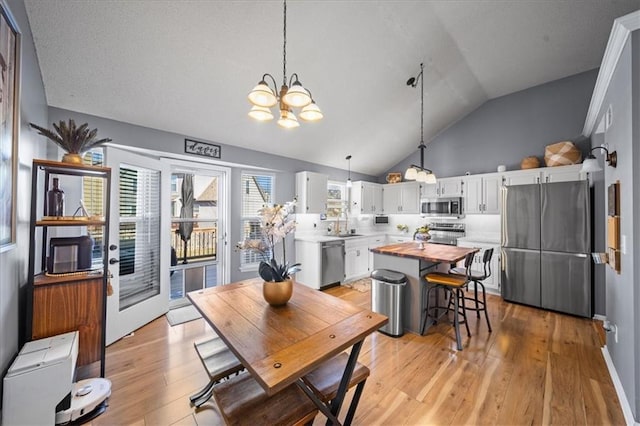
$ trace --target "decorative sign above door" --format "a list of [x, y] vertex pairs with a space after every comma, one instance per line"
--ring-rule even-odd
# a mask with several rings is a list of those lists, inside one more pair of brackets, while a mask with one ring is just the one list
[[221, 159], [221, 147], [218, 145], [186, 139], [185, 140], [185, 153], [193, 154], [208, 157], [216, 158]]

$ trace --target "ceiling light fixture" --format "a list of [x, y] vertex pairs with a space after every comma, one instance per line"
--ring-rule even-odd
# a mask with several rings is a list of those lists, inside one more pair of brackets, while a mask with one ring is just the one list
[[348, 162], [348, 178], [346, 182], [346, 186], [347, 188], [351, 188], [352, 187], [352, 183], [350, 175], [350, 161], [352, 157], [353, 156], [349, 155], [345, 158]]
[[[283, 36], [283, 82], [278, 96], [276, 80], [270, 73], [264, 74], [261, 80], [248, 95], [248, 99], [253, 106], [248, 114], [252, 118], [261, 121], [268, 121], [274, 119], [270, 108], [279, 103], [280, 117], [277, 124], [285, 128], [294, 128], [300, 125], [291, 108], [302, 108], [299, 114], [300, 118], [305, 121], [317, 121], [323, 118], [323, 114], [315, 102], [309, 90], [304, 88], [300, 82], [297, 74], [293, 73], [287, 85], [286, 58], [286, 9], [286, 0], [283, 1]], [[265, 81], [268, 76], [271, 80], [273, 88]]]
[[424, 150], [426, 147], [424, 143], [423, 133], [424, 121], [424, 89], [423, 62], [420, 65], [420, 73], [415, 77], [411, 77], [406, 84], [414, 88], [417, 86], [418, 80], [420, 80], [421, 86], [421, 126], [420, 124], [421, 136], [420, 144], [418, 147], [420, 151], [420, 166], [412, 164], [406, 171], [404, 177], [407, 180], [415, 180], [419, 182], [424, 182], [430, 184], [436, 184], [436, 176], [431, 170], [424, 167]]
[[609, 166], [616, 168], [617, 162], [617, 152], [615, 151], [609, 153], [608, 149], [604, 146], [599, 146], [591, 149], [588, 155], [584, 160], [582, 164], [581, 172], [588, 173], [601, 171], [602, 169], [599, 165], [597, 159], [592, 153], [595, 149], [602, 149], [607, 153], [605, 158]]

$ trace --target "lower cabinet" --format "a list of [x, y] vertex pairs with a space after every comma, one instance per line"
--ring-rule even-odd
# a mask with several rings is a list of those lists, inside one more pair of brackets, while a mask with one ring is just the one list
[[77, 277], [61, 277], [59, 282], [51, 282], [56, 280], [48, 279], [46, 284], [38, 285], [38, 276], [35, 277], [33, 292], [33, 305], [31, 336], [33, 340], [49, 337], [77, 330], [79, 334], [79, 352], [76, 366], [82, 366], [101, 360], [102, 352], [104, 311], [103, 310], [103, 279], [101, 275], [93, 278], [74, 279]]
[[[482, 262], [485, 250], [490, 248], [494, 249], [493, 255], [490, 262], [491, 274], [483, 283], [487, 292], [499, 295], [501, 290], [500, 281], [500, 248], [498, 244], [493, 244], [484, 242], [466, 241], [458, 241], [458, 247], [479, 248], [480, 250], [475, 256], [471, 267], [474, 275], [480, 275], [484, 273], [484, 263]], [[470, 284], [469, 288], [473, 288], [473, 284]], [[460, 266], [464, 266], [461, 263]]]
[[367, 276], [369, 271], [369, 243], [367, 238], [362, 239], [352, 240], [345, 240], [345, 281], [361, 278]]

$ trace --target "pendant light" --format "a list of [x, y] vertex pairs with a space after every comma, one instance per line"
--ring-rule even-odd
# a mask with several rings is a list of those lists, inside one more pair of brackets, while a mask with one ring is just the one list
[[352, 186], [352, 181], [350, 175], [350, 161], [352, 157], [351, 155], [347, 155], [345, 159], [348, 161], [348, 178], [346, 182], [346, 186], [347, 188], [351, 188]]
[[434, 184], [437, 182], [435, 174], [431, 170], [424, 167], [424, 151], [426, 148], [423, 138], [424, 116], [424, 89], [423, 62], [420, 65], [420, 71], [418, 75], [409, 79], [406, 84], [414, 88], [418, 85], [417, 84], [419, 79], [421, 83], [421, 124], [420, 122], [421, 138], [420, 144], [418, 148], [420, 151], [420, 166], [412, 164], [406, 171], [404, 176], [405, 180], [415, 180], [419, 182], [423, 182], [429, 184]]
[[[299, 115], [300, 119], [310, 122], [317, 121], [323, 118], [323, 113], [315, 102], [309, 90], [303, 87], [296, 73], [292, 74], [290, 79], [287, 83], [286, 58], [286, 26], [286, 0], [283, 1], [283, 82], [278, 96], [276, 81], [273, 76], [267, 72], [248, 95], [248, 100], [253, 106], [248, 114], [251, 118], [261, 121], [268, 121], [274, 118], [270, 108], [279, 103], [280, 117], [277, 123], [284, 128], [294, 128], [300, 125], [294, 113], [292, 108], [301, 108]], [[267, 77], [272, 81], [273, 89], [266, 81]]]

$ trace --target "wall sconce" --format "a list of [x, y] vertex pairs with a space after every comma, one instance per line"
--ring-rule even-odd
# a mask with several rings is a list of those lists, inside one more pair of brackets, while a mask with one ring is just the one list
[[617, 164], [617, 152], [615, 151], [609, 152], [607, 148], [603, 146], [599, 146], [591, 149], [588, 155], [584, 160], [582, 164], [581, 172], [589, 173], [601, 171], [602, 169], [599, 165], [596, 158], [592, 153], [595, 149], [601, 149], [605, 151], [606, 155], [605, 160], [607, 161], [608, 165], [615, 168]]

